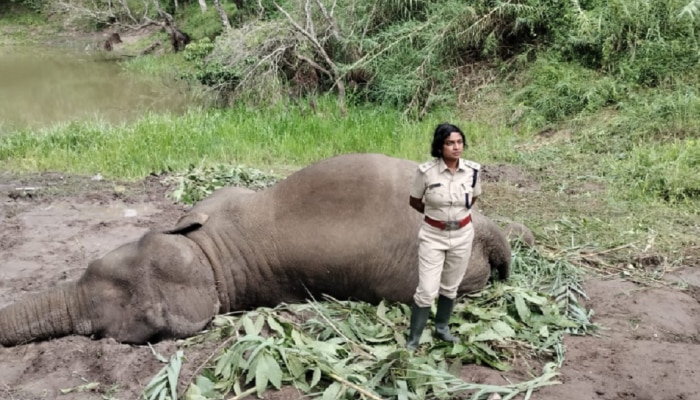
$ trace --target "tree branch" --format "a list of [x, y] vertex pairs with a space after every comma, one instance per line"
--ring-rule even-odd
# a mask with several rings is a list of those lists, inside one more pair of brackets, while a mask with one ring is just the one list
[[306, 62], [314, 68], [320, 71], [328, 76], [332, 79], [334, 78], [331, 72], [324, 68], [322, 66], [311, 59], [295, 51], [294, 53], [297, 58]]
[[304, 9], [307, 29], [303, 28], [294, 20], [290, 14], [275, 1], [274, 3], [277, 9], [284, 14], [290, 24], [301, 34], [308, 39], [315, 49], [318, 54], [320, 54], [324, 61], [329, 67], [330, 75], [338, 89], [338, 102], [342, 113], [344, 116], [347, 112], [344, 101], [345, 93], [345, 87], [339, 69], [327, 53], [316, 35], [312, 18], [311, 5], [310, 0], [306, 0]]

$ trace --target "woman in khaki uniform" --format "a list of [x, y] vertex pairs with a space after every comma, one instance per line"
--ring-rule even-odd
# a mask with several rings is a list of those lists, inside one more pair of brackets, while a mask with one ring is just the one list
[[471, 221], [471, 209], [481, 192], [481, 187], [478, 174], [481, 165], [460, 158], [465, 145], [465, 136], [459, 128], [451, 124], [442, 123], [435, 130], [431, 150], [434, 159], [422, 164], [418, 167], [410, 195], [410, 205], [424, 216], [424, 222], [419, 232], [419, 283], [414, 295], [409, 336], [406, 347], [410, 350], [415, 350], [418, 346], [420, 337], [429, 317], [431, 308], [437, 296], [437, 310], [435, 316], [435, 335], [440, 339], [451, 342], [459, 341], [449, 331], [448, 323], [460, 283], [466, 271], [472, 248], [474, 230]]

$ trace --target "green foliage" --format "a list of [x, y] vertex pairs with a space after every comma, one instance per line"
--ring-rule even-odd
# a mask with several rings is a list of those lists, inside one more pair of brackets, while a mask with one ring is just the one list
[[188, 44], [183, 52], [183, 56], [185, 60], [196, 63], [202, 62], [214, 49], [214, 45], [208, 37], [205, 37], [201, 39]]
[[177, 392], [177, 384], [184, 356], [183, 350], [179, 350], [172, 355], [169, 362], [166, 359], [154, 352], [157, 358], [162, 362], [167, 363], [151, 380], [146, 386], [143, 391], [143, 400], [176, 400], [179, 398]]
[[531, 120], [530, 124], [542, 126], [550, 122], [558, 122], [583, 113], [591, 114], [606, 106], [613, 105], [624, 99], [628, 89], [612, 78], [573, 64], [558, 62], [554, 60], [540, 59], [528, 69], [525, 77], [527, 81], [522, 89], [514, 94], [513, 99], [522, 109], [518, 118], [511, 120], [510, 124], [517, 124], [523, 119]]
[[[457, 117], [448, 113], [431, 115], [420, 123], [407, 122], [398, 111], [385, 107], [357, 107], [346, 117], [341, 116], [335, 99], [317, 98], [315, 110], [299, 105], [285, 104], [259, 109], [240, 106], [226, 111], [205, 111], [194, 109], [181, 115], [163, 114], [147, 114], [129, 125], [111, 125], [101, 121], [91, 121], [63, 124], [40, 130], [9, 131], [0, 138], [0, 168], [18, 171], [39, 170], [58, 170], [72, 173], [93, 175], [100, 172], [105, 178], [140, 179], [150, 174], [166, 171], [183, 171], [206, 160], [206, 165], [227, 164], [241, 164], [290, 171], [331, 156], [353, 152], [374, 152], [418, 160], [425, 159], [429, 149], [430, 135], [437, 124], [448, 119], [456, 122]], [[487, 132], [477, 132], [466, 120], [460, 124], [475, 142], [479, 136], [489, 136]], [[491, 138], [489, 146], [498, 147], [498, 142]]]
[[0, 15], [1, 15], [8, 10], [12, 11], [14, 5], [18, 5], [21, 7], [25, 7], [33, 12], [37, 12], [42, 11], [44, 7], [48, 0], [0, 0]]
[[[183, 21], [181, 25], [179, 25], [181, 29], [189, 34], [192, 38], [199, 39], [207, 38], [212, 41], [223, 32], [223, 25], [219, 15], [215, 7], [210, 2], [206, 12], [202, 13], [198, 2], [192, 2], [182, 9]], [[222, 8], [230, 19], [236, 16], [237, 12], [237, 8], [233, 2], [221, 2]]]
[[[631, 96], [623, 102], [621, 111], [608, 129], [610, 139], [624, 140], [626, 147], [638, 141], [645, 141], [648, 145], [649, 141], [657, 142], [696, 136], [697, 127], [700, 123], [700, 96], [697, 88], [689, 85], [685, 86], [678, 85], [673, 90], [663, 91], [659, 90], [639, 93]], [[612, 140], [608, 140], [607, 148], [610, 148]], [[615, 151], [627, 150], [616, 148]]]
[[[509, 55], [523, 43], [532, 42], [536, 7], [508, 2], [488, 7], [479, 2], [447, 1], [439, 4], [426, 1], [402, 1], [380, 2], [363, 0], [358, 2], [337, 3], [332, 18], [326, 18], [320, 10], [314, 10], [307, 15], [298, 2], [291, 1], [281, 5], [289, 15], [279, 14], [277, 19], [245, 22], [230, 32], [225, 32], [216, 42], [215, 51], [207, 61], [216, 70], [228, 69], [239, 73], [207, 81], [211, 86], [232, 88], [249, 99], [260, 97], [250, 94], [264, 92], [279, 94], [295, 83], [300, 69], [313, 68], [321, 77], [317, 89], [324, 91], [333, 90], [337, 87], [325, 71], [337, 70], [344, 82], [363, 85], [355, 100], [398, 106], [414, 115], [425, 114], [422, 110], [453, 103], [457, 68], [467, 60]], [[330, 60], [320, 55], [319, 46], [329, 55]], [[265, 97], [269, 103], [279, 98], [275, 95]], [[506, 34], [510, 35], [507, 46], [502, 39]], [[309, 29], [306, 33], [300, 32], [299, 27]]]
[[218, 189], [229, 186], [233, 186], [250, 188], [254, 190], [262, 189], [270, 186], [280, 180], [280, 177], [266, 173], [257, 169], [243, 166], [236, 166], [216, 165], [218, 166], [208, 168], [191, 166], [188, 171], [168, 177], [165, 181], [168, 182], [177, 181], [177, 187], [171, 195], [175, 201], [182, 202], [188, 204], [193, 204], [205, 198]]
[[[219, 95], [220, 104], [232, 104], [237, 100], [246, 99], [253, 100], [247, 104], [253, 104], [258, 101], [265, 104], [270, 104], [282, 99], [282, 88], [278, 69], [285, 52], [269, 53], [288, 46], [291, 39], [284, 36], [279, 23], [249, 23], [238, 29], [233, 29], [218, 36], [207, 56], [200, 59], [196, 58], [210, 48], [209, 42], [203, 42], [200, 48], [189, 54], [193, 61], [198, 60], [195, 65], [196, 71], [191, 77], [210, 88]], [[259, 93], [266, 93], [270, 96], [260, 96]]]
[[700, 198], [700, 176], [697, 172], [700, 168], [700, 140], [688, 138], [650, 147], [643, 143], [636, 145], [628, 152], [622, 155], [620, 161], [612, 172], [619, 185], [626, 185], [631, 186], [630, 196], [638, 197], [644, 199], [660, 199], [671, 203], [691, 201]]
[[[186, 96], [192, 99], [191, 93], [182, 90], [185, 85], [181, 84], [182, 71], [188, 70], [189, 65], [183, 61], [179, 54], [171, 53], [160, 55], [147, 55], [134, 58], [128, 60], [120, 63], [123, 72], [129, 74], [136, 79], [147, 77], [152, 81], [161, 81], [165, 85], [181, 89], [182, 96]], [[134, 48], [143, 48], [149, 45], [150, 43], [142, 45], [135, 45]], [[190, 44], [185, 49], [189, 49]]]
[[632, 90], [660, 87], [671, 89], [686, 82], [696, 82], [700, 66], [700, 20], [694, 10], [695, 1], [668, 0], [652, 2], [641, 0], [575, 1], [552, 4], [554, 11], [545, 11], [550, 19], [541, 33], [548, 39], [534, 68], [527, 68], [525, 83], [516, 97], [519, 106], [534, 112], [527, 116], [531, 125], [539, 126], [598, 111], [611, 104], [616, 104]]
[[[698, 4], [693, 0], [667, 0], [652, 2], [641, 0], [586, 1], [518, 0], [504, 2], [400, 0], [380, 2], [369, 0], [334, 3], [333, 15], [328, 19], [315, 4], [308, 16], [300, 0], [278, 1], [299, 27], [314, 27], [303, 35], [271, 1], [245, 2], [241, 11], [231, 2], [221, 3], [234, 25], [232, 32], [224, 32], [214, 6], [202, 13], [195, 1], [186, 2], [177, 11], [181, 26], [195, 38], [209, 38], [211, 50], [206, 58], [191, 58], [196, 71], [186, 74], [187, 78], [205, 85], [221, 95], [221, 105], [243, 100], [258, 104], [275, 103], [286, 97], [304, 70], [314, 70], [320, 77], [315, 87], [301, 94], [335, 91], [338, 86], [322, 69], [329, 71], [337, 66], [341, 81], [353, 86], [349, 91], [352, 102], [368, 102], [399, 107], [409, 116], [418, 117], [437, 107], [454, 105], [459, 91], [474, 90], [469, 84], [462, 84], [465, 67], [476, 62], [499, 67], [503, 75], [528, 69], [530, 61], [539, 58], [534, 71], [526, 71], [515, 107], [523, 108], [528, 126], [540, 126], [591, 113], [617, 102], [631, 90], [653, 87], [671, 88], [698, 75], [700, 62]], [[93, 12], [72, 12], [70, 18], [91, 18], [99, 25], [114, 20], [131, 23], [129, 13], [120, 5], [109, 8], [105, 2], [83, 3], [77, 5]], [[147, 1], [127, 0], [131, 14], [153, 17]], [[173, 13], [175, 2], [164, 1], [163, 6]], [[332, 60], [324, 58], [316, 45], [320, 45]], [[586, 80], [594, 83], [589, 89], [585, 84]]]
[[[512, 277], [508, 280], [512, 285], [529, 288], [536, 291], [549, 294], [549, 299], [556, 308], [558, 313], [564, 314], [573, 325], [561, 325], [566, 332], [572, 334], [586, 334], [598, 328], [590, 320], [590, 312], [579, 302], [579, 298], [587, 298], [582, 284], [584, 277], [583, 270], [571, 263], [566, 257], [544, 253], [536, 249], [515, 245], [512, 258]], [[528, 315], [521, 312], [523, 301], [515, 300], [516, 310], [522, 321], [526, 322], [528, 318], [522, 318], [523, 314]], [[547, 309], [543, 309], [545, 314]]]
[[686, 74], [698, 67], [698, 38], [700, 22], [691, 11], [682, 11], [691, 5], [685, 0], [667, 0], [650, 2], [643, 0], [614, 0], [612, 1], [594, 1], [583, 3], [573, 2], [576, 6], [569, 15], [571, 33], [561, 44], [564, 51], [572, 60], [586, 59], [590, 68], [604, 68], [613, 75], [618, 76], [623, 80], [645, 85], [654, 86]]
[[219, 97], [225, 101], [227, 97], [234, 88], [239, 80], [240, 81], [242, 72], [235, 66], [223, 63], [215, 57], [209, 57], [216, 47], [207, 36], [202, 39], [188, 44], [183, 53], [183, 58], [194, 66], [194, 70], [183, 72], [182, 78], [195, 81], [212, 89]]
[[[201, 374], [187, 390], [186, 399], [218, 399], [230, 392], [239, 397], [254, 393], [261, 397], [267, 389], [290, 385], [305, 393], [330, 398], [380, 397], [385, 398], [449, 398], [466, 391], [476, 400], [494, 392], [511, 397], [552, 383], [563, 352], [561, 341], [564, 332], [584, 334], [594, 326], [588, 321], [588, 313], [576, 300], [577, 296], [555, 296], [531, 289], [538, 285], [561, 288], [557, 281], [580, 285], [580, 275], [565, 261], [548, 259], [536, 251], [515, 249], [514, 258], [517, 282], [531, 282], [523, 288], [499, 283], [457, 304], [452, 322], [453, 328], [465, 340], [454, 345], [434, 340], [426, 328], [421, 347], [415, 354], [405, 351], [404, 333], [410, 320], [410, 310], [406, 305], [381, 303], [375, 306], [360, 302], [340, 301], [330, 298], [322, 302], [312, 301], [306, 304], [280, 306], [274, 309], [262, 308], [237, 316], [217, 316], [214, 321], [214, 329], [187, 341], [191, 344], [212, 340], [225, 340], [226, 346], [214, 355]], [[556, 362], [546, 365], [541, 375], [531, 380], [503, 386], [476, 384], [456, 378], [463, 363], [485, 364], [500, 369], [509, 369], [507, 362], [518, 353], [551, 359]], [[534, 268], [538, 274], [529, 273]]]
[[[469, 62], [506, 56], [524, 43], [532, 41], [531, 31], [535, 25], [536, 9], [527, 5], [508, 2], [487, 6], [484, 2], [445, 1], [437, 5], [424, 2], [386, 2], [385, 7], [392, 10], [396, 15], [379, 25], [373, 20], [388, 10], [371, 8], [371, 12], [355, 15], [356, 20], [345, 21], [341, 26], [345, 32], [356, 31], [356, 26], [370, 28], [377, 25], [375, 32], [369, 29], [367, 37], [348, 38], [348, 49], [361, 48], [364, 54], [347, 65], [346, 69], [367, 68], [373, 75], [367, 98], [372, 101], [404, 108], [412, 115], [419, 116], [422, 109], [453, 104], [456, 93], [459, 66]], [[509, 35], [509, 43], [504, 42], [504, 35]]]

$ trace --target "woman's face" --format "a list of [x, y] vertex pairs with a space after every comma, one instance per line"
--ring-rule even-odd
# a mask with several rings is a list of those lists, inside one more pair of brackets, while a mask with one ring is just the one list
[[442, 154], [443, 160], [447, 161], [451, 161], [458, 160], [461, 156], [463, 150], [464, 144], [461, 134], [458, 132], [453, 132], [445, 139], [442, 150]]

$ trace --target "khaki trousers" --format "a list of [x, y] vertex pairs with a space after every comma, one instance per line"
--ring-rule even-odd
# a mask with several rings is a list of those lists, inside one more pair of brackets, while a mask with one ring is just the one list
[[471, 253], [474, 236], [473, 222], [460, 229], [452, 231], [444, 231], [423, 223], [418, 235], [419, 241], [419, 282], [414, 297], [414, 302], [419, 307], [431, 307], [435, 299], [439, 294], [452, 299], [456, 297], [458, 288], [466, 271]]

